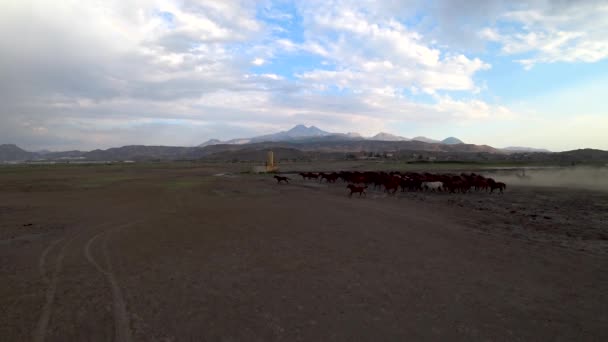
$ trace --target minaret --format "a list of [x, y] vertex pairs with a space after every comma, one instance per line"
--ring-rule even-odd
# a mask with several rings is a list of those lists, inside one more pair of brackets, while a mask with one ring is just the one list
[[274, 155], [272, 151], [269, 151], [267, 155], [267, 161], [266, 163], [267, 171], [272, 171], [275, 169], [274, 160]]

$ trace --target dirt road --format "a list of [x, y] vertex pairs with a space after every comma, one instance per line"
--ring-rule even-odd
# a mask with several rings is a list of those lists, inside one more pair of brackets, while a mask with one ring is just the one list
[[[608, 258], [604, 254], [479, 230], [480, 225], [494, 217], [485, 211], [407, 195], [392, 197], [373, 191], [365, 198], [348, 198], [342, 184], [333, 186], [300, 181], [279, 185], [268, 176], [234, 175], [213, 176], [221, 171], [214, 166], [193, 168], [69, 169], [48, 173], [2, 173], [0, 179], [0, 341], [64, 341], [69, 340], [162, 341], [207, 340], [238, 341], [305, 340], [608, 340]], [[496, 220], [504, 220], [506, 216], [496, 214]]]

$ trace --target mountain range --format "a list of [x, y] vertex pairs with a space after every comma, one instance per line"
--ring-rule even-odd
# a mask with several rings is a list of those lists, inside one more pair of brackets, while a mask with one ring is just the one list
[[197, 146], [200, 147], [221, 144], [245, 144], [263, 142], [269, 142], [307, 140], [318, 138], [330, 138], [333, 140], [359, 140], [382, 141], [419, 141], [429, 143], [456, 144], [465, 144], [460, 139], [453, 137], [449, 137], [443, 140], [437, 140], [428, 138], [421, 136], [410, 139], [408, 138], [384, 132], [381, 132], [371, 137], [365, 138], [361, 134], [352, 132], [346, 133], [333, 133], [322, 130], [314, 126], [309, 127], [299, 124], [287, 131], [282, 131], [277, 133], [259, 136], [251, 138], [242, 138], [223, 141], [216, 139], [211, 139]]
[[130, 145], [102, 150], [49, 152], [45, 150], [36, 152], [26, 151], [13, 144], [0, 145], [0, 162], [23, 161], [65, 161], [76, 160], [99, 161], [142, 160], [166, 160], [225, 159], [255, 160], [245, 158], [248, 154], [251, 158], [269, 149], [283, 152], [292, 158], [317, 158], [310, 156], [331, 155], [338, 157], [348, 154], [373, 153], [380, 154], [389, 152], [393, 155], [405, 158], [410, 155], [422, 152], [438, 160], [473, 160], [483, 153], [483, 160], [505, 159], [507, 155], [518, 155], [520, 159], [527, 158], [525, 154], [550, 154], [547, 150], [519, 147], [500, 149], [485, 145], [467, 144], [455, 137], [437, 140], [421, 136], [408, 138], [384, 132], [379, 133], [371, 137], [364, 137], [357, 133], [331, 133], [312, 126], [298, 125], [289, 130], [250, 138], [233, 139], [226, 141], [211, 139], [195, 147]]

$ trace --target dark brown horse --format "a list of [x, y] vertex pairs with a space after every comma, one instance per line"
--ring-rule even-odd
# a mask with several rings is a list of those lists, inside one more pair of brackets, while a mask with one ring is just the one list
[[274, 177], [277, 181], [277, 183], [281, 183], [279, 182], [283, 181], [287, 183], [289, 183], [290, 178], [282, 176], [275, 175]]
[[317, 179], [318, 177], [318, 175], [314, 173], [310, 172], [300, 172], [299, 174], [304, 180], [307, 179]]
[[396, 179], [388, 179], [383, 182], [385, 189], [384, 191], [390, 194], [395, 194], [400, 184], [398, 180]]
[[324, 178], [325, 179], [327, 183], [335, 183], [335, 182], [338, 178], [338, 174], [334, 172], [335, 173], [327, 174], [321, 173], [320, 176], [320, 182], [322, 182]]
[[506, 189], [506, 184], [502, 182], [494, 182], [489, 184], [490, 189], [490, 193], [491, 193], [496, 189], [498, 189], [502, 194], [504, 189]]
[[350, 184], [346, 187], [351, 190], [350, 191], [349, 197], [352, 197], [352, 194], [355, 193], [359, 193], [359, 196], [364, 195], [366, 195], [365, 188], [366, 190], [367, 186], [357, 186], [353, 184]]

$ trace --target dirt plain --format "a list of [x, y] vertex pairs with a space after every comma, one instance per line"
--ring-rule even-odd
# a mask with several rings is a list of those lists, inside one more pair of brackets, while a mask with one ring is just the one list
[[[365, 198], [348, 198], [344, 183], [321, 184], [291, 175], [291, 184], [278, 184], [268, 175], [248, 174], [249, 164], [195, 163], [149, 164], [126, 165], [20, 166], [0, 167], [0, 341], [272, 341], [345, 341], [452, 340], [517, 341], [521, 340], [608, 341], [608, 192], [595, 189], [517, 182], [505, 176], [509, 187], [504, 194], [397, 193], [394, 197], [372, 188]], [[312, 169], [339, 170], [353, 165], [290, 165], [283, 170]]]

